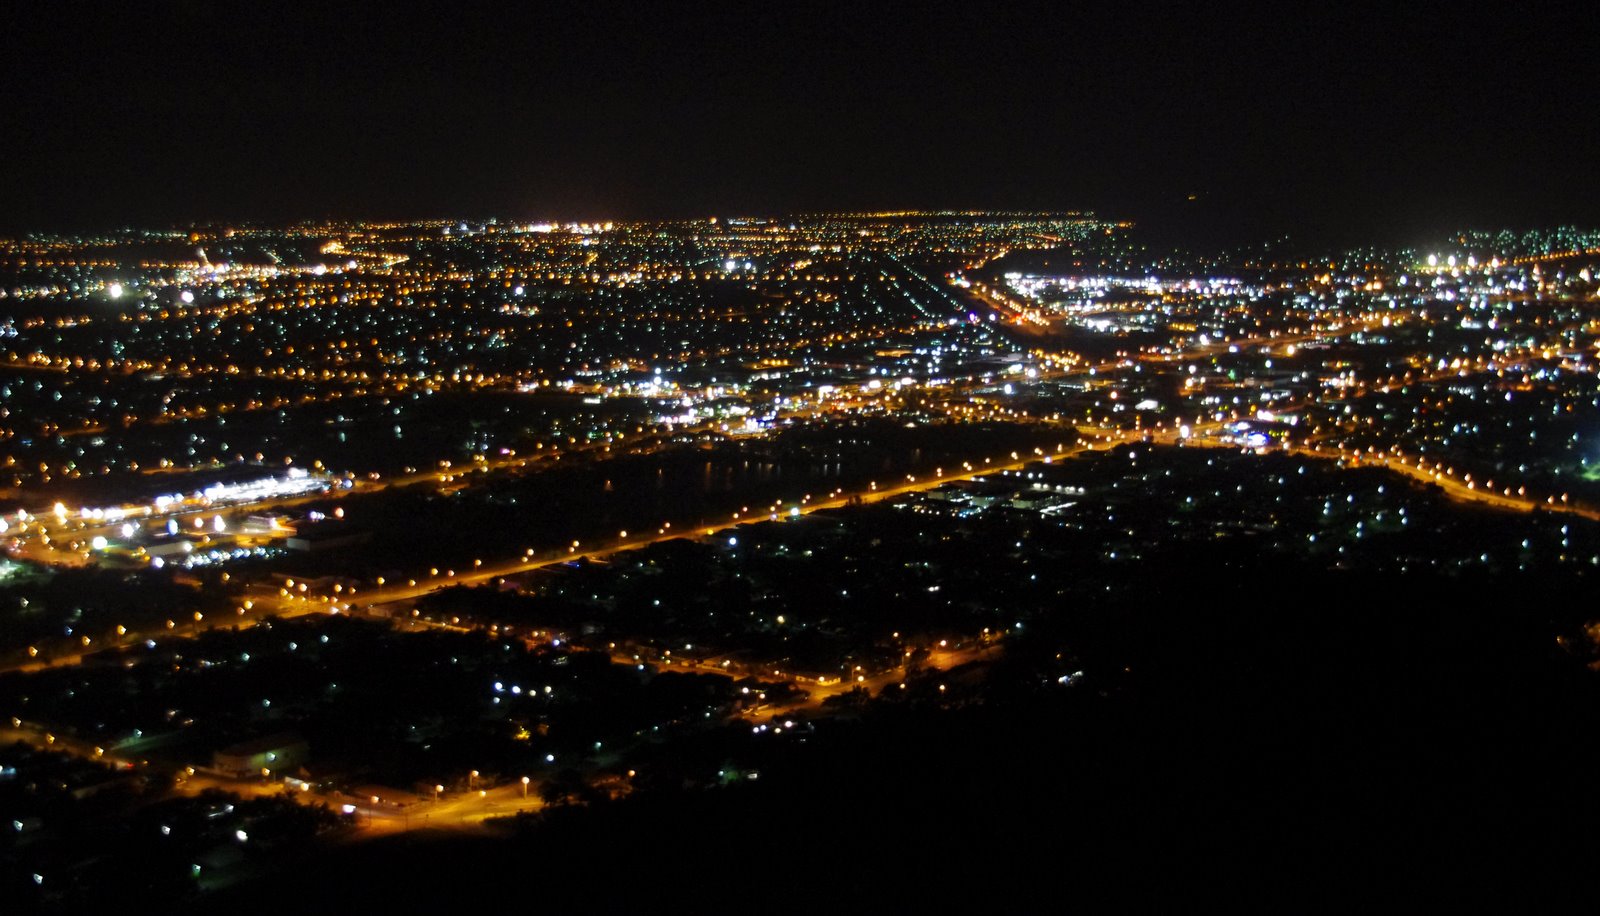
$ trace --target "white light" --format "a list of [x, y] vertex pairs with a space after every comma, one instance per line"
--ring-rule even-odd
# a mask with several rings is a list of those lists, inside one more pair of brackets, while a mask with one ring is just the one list
[[195, 300], [195, 296], [193, 292], [185, 289], [180, 295], [180, 300], [186, 304], [192, 304]]
[[121, 297], [123, 293], [123, 286], [119, 283], [114, 282], [109, 285], [107, 289], [109, 297], [113, 299], [117, 299]]
[[91, 544], [92, 549], [98, 551], [102, 551], [106, 549], [108, 545], [107, 539], [103, 536], [97, 536], [92, 539]]

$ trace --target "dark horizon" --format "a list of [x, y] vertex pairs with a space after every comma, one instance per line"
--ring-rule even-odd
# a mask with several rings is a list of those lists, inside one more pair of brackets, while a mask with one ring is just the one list
[[139, 11], [69, 12], [42, 5], [14, 5], [6, 16], [7, 153], [0, 183], [0, 228], [8, 232], [221, 221], [451, 217], [634, 219], [898, 209], [1092, 210], [1203, 249], [1289, 235], [1308, 244], [1418, 241], [1459, 229], [1595, 223], [1600, 191], [1585, 172], [1600, 152], [1600, 129], [1575, 88], [1592, 85], [1597, 65], [1557, 11], [1530, 18], [1512, 7], [1468, 18], [1443, 7], [1287, 19], [1198, 6], [1073, 8], [1023, 2], [986, 10], [826, 3], [724, 7], [537, 4], [527, 8], [350, 6], [298, 10], [165, 2]]

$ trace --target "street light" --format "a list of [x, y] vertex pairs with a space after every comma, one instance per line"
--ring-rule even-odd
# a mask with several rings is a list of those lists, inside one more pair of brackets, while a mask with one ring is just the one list
[[524, 800], [527, 796], [528, 788], [530, 780], [526, 775], [521, 778], [521, 793]]

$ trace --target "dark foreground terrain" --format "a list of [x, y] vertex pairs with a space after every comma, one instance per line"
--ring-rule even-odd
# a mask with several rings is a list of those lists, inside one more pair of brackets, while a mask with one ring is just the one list
[[[1476, 905], [1513, 892], [1525, 901], [1583, 897], [1593, 869], [1600, 698], [1580, 620], [1584, 612], [1577, 578], [1501, 576], [1492, 582], [1219, 566], [1197, 556], [1181, 569], [1151, 570], [1148, 594], [1113, 606], [1077, 608], [1057, 630], [1010, 643], [1004, 658], [964, 686], [962, 671], [947, 673], [948, 693], [917, 683], [907, 699], [879, 699], [788, 747], [735, 786], [687, 791], [672, 784], [669, 753], [656, 780], [621, 802], [559, 808], [489, 839], [419, 834], [329, 849], [286, 873], [204, 899], [205, 912], [638, 911], [1060, 911], [1087, 904], [1176, 910], [1216, 904], [1249, 909]], [[1040, 678], [1060, 644], [1071, 645], [1086, 674], [1068, 686]]]

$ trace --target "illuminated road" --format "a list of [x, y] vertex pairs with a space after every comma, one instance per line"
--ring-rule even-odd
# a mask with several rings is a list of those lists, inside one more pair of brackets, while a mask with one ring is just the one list
[[[415, 599], [441, 588], [482, 583], [570, 561], [577, 558], [602, 559], [613, 554], [687, 536], [707, 535], [729, 528], [803, 516], [820, 511], [876, 502], [962, 480], [968, 480], [1006, 470], [1018, 470], [1038, 460], [1062, 460], [1089, 448], [1108, 448], [1123, 441], [1139, 441], [1145, 433], [1130, 430], [1120, 439], [1061, 449], [1049, 456], [1044, 453], [1012, 454], [953, 472], [918, 477], [888, 486], [871, 485], [867, 490], [815, 500], [796, 501], [786, 510], [763, 513], [739, 513], [725, 524], [706, 528], [658, 530], [650, 534], [621, 537], [608, 544], [570, 547], [564, 554], [517, 561], [487, 564], [449, 576], [443, 574], [402, 586], [386, 585], [353, 593], [363, 604], [374, 605]], [[329, 607], [336, 604], [348, 610], [352, 593], [333, 595], [308, 595], [284, 604], [285, 609]]]
[[[259, 778], [229, 778], [169, 760], [153, 761], [143, 756], [102, 749], [86, 741], [44, 729], [10, 725], [0, 728], [0, 745], [21, 742], [40, 749], [69, 754], [87, 760], [109, 765], [119, 772], [140, 772], [157, 763], [178, 774], [171, 795], [194, 797], [216, 788], [247, 797], [284, 797], [308, 805], [322, 804], [335, 813], [344, 810], [346, 805], [361, 801], [344, 795], [293, 789], [284, 782]], [[541, 781], [530, 778], [526, 787], [519, 781], [477, 791], [441, 793], [437, 799], [426, 797], [404, 808], [368, 802], [354, 804], [352, 824], [360, 831], [382, 833], [413, 829], [457, 829], [479, 827], [486, 819], [539, 810], [545, 806], [539, 793]]]
[[[1181, 441], [1188, 446], [1210, 447], [1263, 452], [1278, 452], [1327, 461], [1339, 461], [1350, 467], [1378, 467], [1406, 476], [1419, 482], [1438, 486], [1446, 496], [1456, 501], [1477, 504], [1510, 511], [1529, 512], [1536, 510], [1575, 515], [1600, 522], [1600, 511], [1551, 496], [1543, 500], [1508, 493], [1509, 487], [1497, 492], [1464, 477], [1457, 477], [1435, 468], [1425, 467], [1421, 460], [1379, 452], [1366, 452], [1314, 446], [1289, 446], [1275, 445], [1253, 450], [1238, 442], [1220, 440], [1203, 435], [1198, 428], [1193, 436]], [[1171, 445], [1181, 440], [1171, 430], [1152, 433], [1151, 441]]]
[[[181, 530], [209, 532], [210, 528], [195, 528], [193, 522], [222, 518], [233, 518], [268, 509], [281, 509], [431, 483], [447, 484], [474, 474], [523, 470], [547, 465], [567, 457], [609, 453], [615, 444], [618, 451], [634, 454], [658, 449], [660, 437], [692, 435], [718, 431], [718, 423], [709, 422], [660, 433], [644, 434], [631, 441], [601, 442], [482, 460], [425, 471], [417, 471], [388, 478], [350, 478], [351, 484], [347, 489], [336, 486], [299, 495], [273, 497], [247, 502], [193, 505], [190, 499], [172, 512], [147, 511], [149, 506], [111, 522], [86, 521], [69, 512], [65, 520], [56, 522], [52, 508], [40, 508], [27, 528], [11, 530], [10, 535], [20, 541], [14, 555], [37, 563], [67, 566], [91, 566], [95, 557], [88, 546], [95, 537], [118, 538], [125, 520], [140, 524], [156, 518], [177, 521]], [[246, 540], [259, 541], [291, 536], [292, 530], [244, 534]], [[218, 537], [219, 546], [241, 535], [236, 529]], [[151, 473], [186, 473], [181, 469], [159, 469]]]

